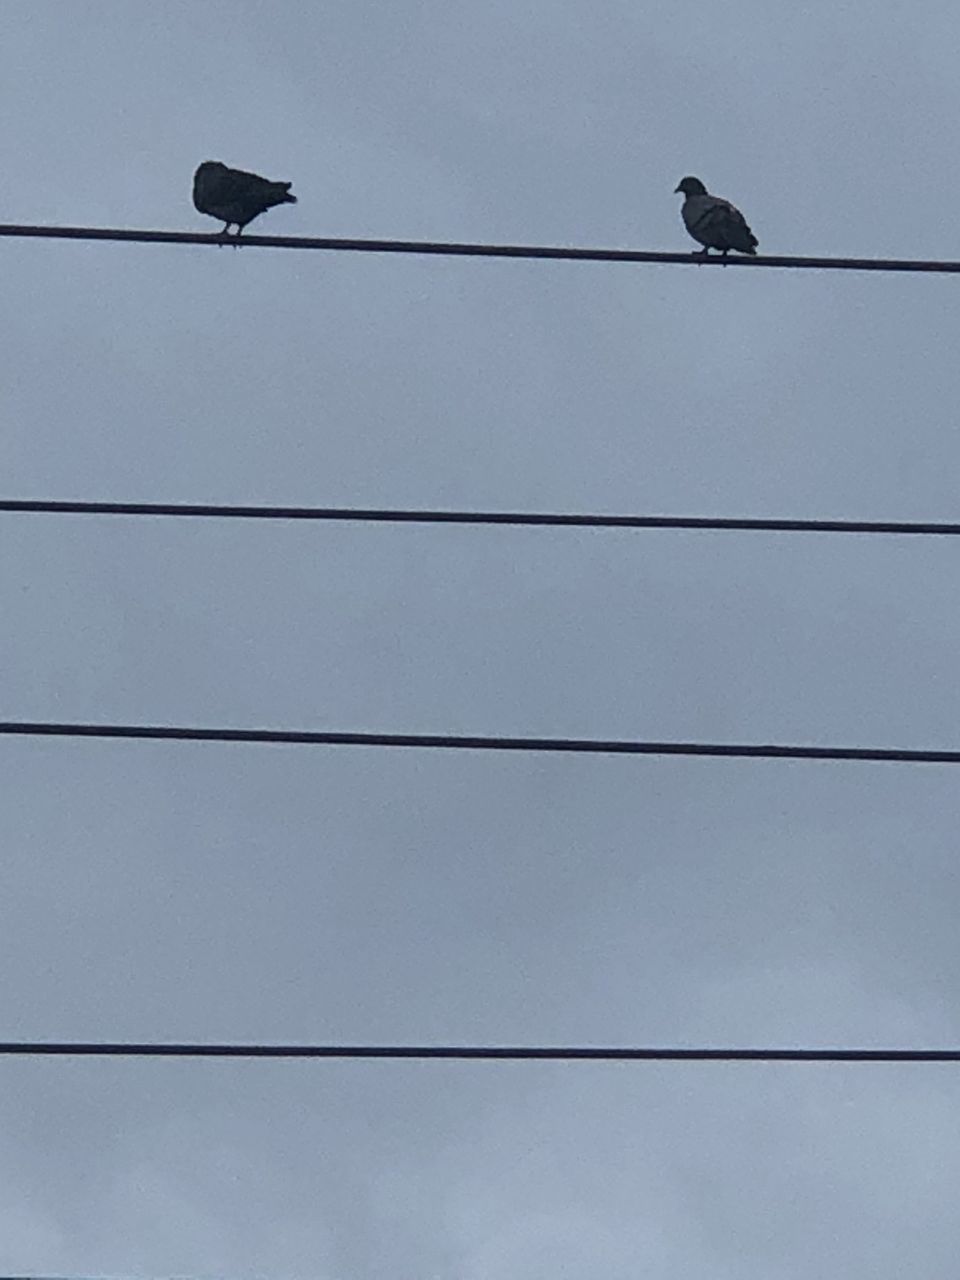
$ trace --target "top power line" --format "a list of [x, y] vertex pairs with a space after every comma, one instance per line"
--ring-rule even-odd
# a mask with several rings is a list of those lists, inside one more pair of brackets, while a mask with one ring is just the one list
[[247, 235], [229, 237], [193, 232], [138, 229], [0, 224], [0, 237], [197, 245], [210, 247], [235, 246], [303, 250], [414, 255], [647, 264], [876, 272], [960, 274], [960, 261], [826, 257], [763, 256], [730, 258], [697, 254], [606, 248], [344, 238]]

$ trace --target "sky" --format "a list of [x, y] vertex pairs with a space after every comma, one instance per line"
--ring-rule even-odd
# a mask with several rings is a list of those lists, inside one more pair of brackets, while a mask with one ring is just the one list
[[[467, 1043], [950, 1046], [960, 1041], [960, 795], [950, 768], [846, 763], [553, 756], [0, 738], [0, 1039]], [[507, 509], [688, 515], [957, 520], [958, 283], [950, 277], [402, 257], [3, 238], [0, 471], [5, 498]], [[960, 13], [947, 2], [672, 5], [576, 0], [77, 3], [1, 0], [2, 222], [217, 231], [190, 203], [192, 170], [210, 158], [292, 182], [299, 203], [270, 211], [252, 231], [690, 250], [673, 188], [689, 173], [744, 209], [762, 254], [954, 257]], [[0, 1064], [0, 1274], [228, 1280], [801, 1280], [943, 1279], [959, 1255], [960, 1083], [956, 1066], [3, 1060]], [[958, 748], [960, 588], [952, 540], [676, 532], [269, 523], [0, 515], [0, 695], [3, 719]]]

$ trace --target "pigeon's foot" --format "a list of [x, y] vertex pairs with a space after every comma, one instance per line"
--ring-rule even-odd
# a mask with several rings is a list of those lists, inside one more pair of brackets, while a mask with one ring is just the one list
[[233, 223], [227, 223], [220, 231], [213, 233], [213, 237], [220, 245], [231, 244], [235, 246], [241, 230], [238, 226], [237, 233], [233, 234], [229, 231]]

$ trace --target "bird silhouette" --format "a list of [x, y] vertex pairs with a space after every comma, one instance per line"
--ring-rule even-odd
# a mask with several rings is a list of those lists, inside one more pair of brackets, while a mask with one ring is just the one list
[[269, 208], [286, 202], [297, 203], [296, 197], [290, 193], [291, 182], [274, 182], [252, 173], [230, 168], [220, 162], [204, 161], [196, 170], [193, 183], [193, 202], [199, 212], [224, 221], [222, 235], [228, 235], [230, 226], [236, 224], [238, 237], [246, 225]]
[[709, 193], [702, 181], [695, 177], [689, 176], [682, 179], [674, 191], [685, 195], [681, 213], [688, 233], [705, 248], [701, 251], [705, 257], [711, 247], [720, 250], [725, 257], [730, 248], [749, 255], [755, 255], [758, 242], [739, 210], [728, 201]]

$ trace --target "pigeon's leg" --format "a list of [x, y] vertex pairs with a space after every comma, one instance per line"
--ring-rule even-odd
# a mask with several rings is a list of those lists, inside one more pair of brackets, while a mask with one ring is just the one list
[[692, 256], [701, 259], [706, 259], [709, 255], [709, 246], [705, 246], [699, 251], [694, 251]]
[[236, 234], [230, 234], [230, 228], [234, 223], [227, 222], [224, 226], [215, 236], [221, 245], [229, 243], [234, 245], [242, 229], [238, 223]]

